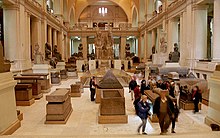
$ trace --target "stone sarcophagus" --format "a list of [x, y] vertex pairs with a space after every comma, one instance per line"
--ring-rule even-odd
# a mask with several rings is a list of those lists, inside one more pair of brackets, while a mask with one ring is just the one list
[[33, 104], [35, 102], [32, 94], [32, 85], [30, 84], [17, 84], [15, 87], [15, 91], [16, 105], [19, 106], [29, 106]]
[[81, 97], [81, 84], [72, 84], [71, 87], [71, 97]]
[[62, 80], [66, 80], [68, 78], [67, 74], [67, 70], [65, 69], [64, 69], [60, 71], [60, 75]]
[[60, 85], [61, 83], [60, 71], [58, 70], [52, 70], [51, 73], [51, 84], [54, 85]]
[[118, 80], [110, 70], [109, 70], [102, 79], [99, 83], [96, 90], [96, 104], [97, 102], [99, 103], [100, 101], [100, 112], [98, 118], [98, 123], [103, 124], [108, 124], [123, 123], [127, 123], [128, 121], [128, 117], [126, 114], [125, 108], [125, 104], [124, 91], [122, 86]]
[[102, 90], [101, 96], [100, 113], [102, 115], [125, 115], [125, 99], [123, 95], [121, 95], [121, 93], [117, 90], [104, 90], [103, 92]]
[[69, 90], [64, 88], [59, 88], [61, 89], [58, 89], [49, 95], [46, 96], [46, 101], [47, 99], [48, 103], [46, 106], [46, 114], [47, 112], [46, 119], [46, 124], [65, 124], [67, 121], [70, 115], [71, 115], [72, 109], [71, 101], [70, 92]]

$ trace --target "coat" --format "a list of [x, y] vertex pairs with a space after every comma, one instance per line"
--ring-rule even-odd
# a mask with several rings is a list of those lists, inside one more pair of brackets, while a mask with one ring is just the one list
[[[160, 97], [156, 98], [156, 99], [153, 106], [153, 113], [157, 115], [158, 117], [160, 114], [160, 107], [161, 97]], [[167, 96], [166, 95], [168, 105], [167, 108], [168, 108], [167, 111], [170, 118], [171, 118], [174, 112], [174, 105], [172, 100]]]
[[142, 119], [148, 119], [146, 118], [150, 115], [149, 110], [150, 112], [150, 107], [149, 103], [141, 101], [140, 100], [137, 104], [138, 108], [138, 114], [137, 115]]

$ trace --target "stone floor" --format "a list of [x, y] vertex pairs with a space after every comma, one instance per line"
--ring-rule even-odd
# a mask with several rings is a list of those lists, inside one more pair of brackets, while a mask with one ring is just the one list
[[[98, 111], [99, 105], [94, 103], [90, 101], [90, 92], [88, 88], [84, 88], [84, 92], [80, 98], [73, 98], [71, 99], [73, 111], [66, 125], [48, 125], [44, 124], [45, 120], [46, 110], [46, 106], [45, 93], [44, 97], [36, 101], [32, 106], [22, 107], [17, 107], [24, 115], [24, 120], [22, 121], [22, 125], [13, 135], [8, 137], [34, 137], [38, 138], [55, 137], [139, 137], [143, 135], [137, 135], [137, 128], [141, 121], [135, 114], [130, 95], [128, 92], [128, 88], [125, 88], [126, 109], [128, 116], [128, 124], [106, 124], [108, 125], [98, 124], [97, 121]], [[179, 120], [176, 125], [176, 134], [172, 134], [170, 133], [166, 136], [160, 136], [159, 134], [160, 132], [158, 123], [152, 123], [148, 121], [146, 131], [149, 137], [197, 137], [201, 138], [214, 137], [219, 138], [220, 133], [211, 131], [210, 127], [204, 124], [204, 119], [207, 112], [207, 106], [203, 105], [201, 112], [197, 114], [193, 114], [192, 111], [187, 111], [181, 110], [181, 113], [179, 117]], [[71, 84], [75, 83], [79, 79], [70, 79], [66, 81], [62, 81], [62, 84], [59, 86], [52, 86], [51, 92], [58, 88], [69, 88]]]

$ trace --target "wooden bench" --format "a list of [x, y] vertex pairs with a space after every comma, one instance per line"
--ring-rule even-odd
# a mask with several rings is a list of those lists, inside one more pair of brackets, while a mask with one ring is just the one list
[[41, 89], [43, 93], [47, 93], [50, 92], [51, 88], [50, 80], [49, 77], [49, 73], [23, 73], [20, 75], [25, 76], [41, 76], [39, 77], [43, 79], [41, 80], [39, 80], [37, 81], [41, 83]]
[[15, 91], [16, 105], [19, 106], [29, 106], [33, 104], [35, 102], [33, 97], [32, 94], [32, 85], [30, 84], [17, 84], [15, 87]]
[[18, 83], [23, 84], [32, 84], [32, 94], [35, 99], [39, 99], [43, 97], [43, 94], [41, 90], [41, 83], [37, 81], [42, 80], [44, 79], [39, 76], [14, 76], [15, 81], [16, 80], [20, 80], [19, 81]]
[[71, 101], [70, 92], [68, 89], [62, 88], [60, 88], [55, 91], [51, 93], [52, 94], [46, 96], [46, 99], [48, 102], [46, 106], [46, 114], [47, 112], [45, 124], [66, 124], [67, 121], [70, 115], [71, 115], [72, 109]]

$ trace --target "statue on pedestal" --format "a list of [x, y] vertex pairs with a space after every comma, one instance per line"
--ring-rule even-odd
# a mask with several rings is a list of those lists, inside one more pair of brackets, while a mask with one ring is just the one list
[[96, 54], [96, 58], [99, 59], [113, 59], [114, 55], [113, 54], [113, 47], [114, 41], [112, 33], [110, 31], [107, 33], [101, 33], [99, 30], [96, 34], [95, 42]]
[[160, 52], [165, 53], [167, 52], [167, 42], [166, 42], [164, 37], [161, 37], [160, 42]]
[[125, 49], [126, 55], [126, 59], [130, 59], [131, 57], [130, 48], [130, 44], [126, 44]]
[[79, 59], [83, 59], [83, 45], [81, 44], [79, 44], [78, 51], [78, 57]]
[[51, 58], [51, 47], [48, 42], [47, 44], [46, 42], [45, 47], [45, 60], [50, 60]]
[[39, 50], [40, 48], [38, 44], [36, 44], [34, 48], [34, 64], [43, 64], [44, 63], [44, 59], [42, 54]]
[[179, 62], [180, 57], [180, 53], [178, 48], [178, 44], [176, 42], [174, 45], [174, 52], [170, 52], [169, 57], [170, 62]]
[[102, 46], [102, 35], [100, 31], [99, 30], [96, 34], [95, 43], [96, 50], [95, 54], [96, 52], [96, 57], [97, 59], [101, 59], [101, 54], [102, 50], [101, 52]]
[[114, 41], [113, 36], [111, 31], [109, 31], [107, 37], [107, 52], [108, 50], [107, 55], [107, 59], [113, 59], [114, 55], [113, 54], [113, 49]]
[[61, 54], [59, 53], [57, 49], [57, 45], [55, 45], [54, 48], [53, 53], [53, 57], [55, 57], [57, 62], [59, 62], [63, 61], [62, 58]]

